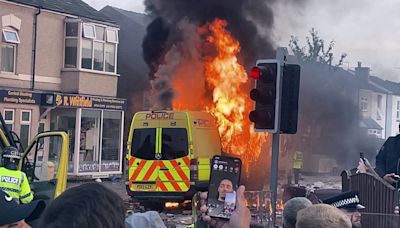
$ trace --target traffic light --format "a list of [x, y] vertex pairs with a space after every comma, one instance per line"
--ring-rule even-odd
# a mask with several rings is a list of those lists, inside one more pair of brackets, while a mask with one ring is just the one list
[[298, 112], [299, 89], [300, 83], [300, 66], [293, 64], [286, 64], [283, 68], [282, 82], [281, 105], [280, 130], [281, 133], [291, 134], [295, 134], [297, 132]]
[[280, 65], [276, 59], [267, 59], [265, 60], [258, 60], [255, 67], [252, 68], [250, 74], [251, 77], [256, 80], [255, 88], [250, 91], [250, 98], [255, 101], [255, 110], [251, 111], [249, 115], [250, 121], [254, 122], [254, 127], [256, 131], [264, 131], [273, 133], [277, 132], [279, 128], [278, 124], [279, 118], [279, 113], [278, 113], [280, 104], [279, 100], [280, 96]]

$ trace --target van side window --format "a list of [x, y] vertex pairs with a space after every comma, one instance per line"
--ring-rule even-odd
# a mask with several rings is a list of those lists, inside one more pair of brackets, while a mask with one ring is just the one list
[[131, 156], [147, 160], [154, 160], [155, 158], [155, 143], [156, 129], [154, 128], [148, 128], [144, 129], [135, 129], [133, 133], [133, 136], [131, 148]]
[[161, 149], [162, 153], [162, 160], [168, 160], [180, 158], [188, 155], [188, 141], [187, 130], [184, 128], [163, 128], [162, 131], [162, 145]]

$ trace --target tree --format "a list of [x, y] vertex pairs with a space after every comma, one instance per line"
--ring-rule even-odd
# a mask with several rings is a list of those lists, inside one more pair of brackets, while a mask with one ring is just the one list
[[[320, 38], [317, 31], [313, 27], [310, 32], [311, 37], [307, 36], [306, 39], [307, 43], [307, 47], [305, 46], [301, 47], [299, 43], [298, 37], [292, 36], [289, 42], [289, 46], [290, 48], [298, 59], [303, 62], [317, 62], [325, 64], [332, 66], [333, 56], [333, 50], [335, 43], [332, 39], [329, 43], [327, 50], [325, 50], [325, 44], [324, 40]], [[343, 53], [340, 58], [339, 62], [334, 66], [334, 70], [335, 70], [342, 65], [344, 58], [348, 55], [345, 53]]]

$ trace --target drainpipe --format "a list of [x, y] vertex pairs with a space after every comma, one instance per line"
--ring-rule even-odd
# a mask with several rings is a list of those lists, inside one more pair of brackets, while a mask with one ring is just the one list
[[37, 31], [37, 22], [38, 16], [41, 12], [41, 8], [37, 8], [35, 12], [35, 14], [33, 22], [33, 39], [32, 56], [32, 75], [31, 90], [34, 90], [35, 88], [35, 79], [36, 61], [36, 49]]

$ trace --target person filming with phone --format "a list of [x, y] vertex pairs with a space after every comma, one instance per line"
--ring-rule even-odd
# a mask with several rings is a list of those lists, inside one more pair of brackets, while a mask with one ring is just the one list
[[[376, 171], [378, 175], [391, 184], [395, 187], [400, 187], [398, 184], [399, 180], [400, 164], [400, 134], [393, 137], [389, 137], [385, 142], [381, 148], [376, 158]], [[399, 131], [400, 129], [400, 123], [399, 125]]]

